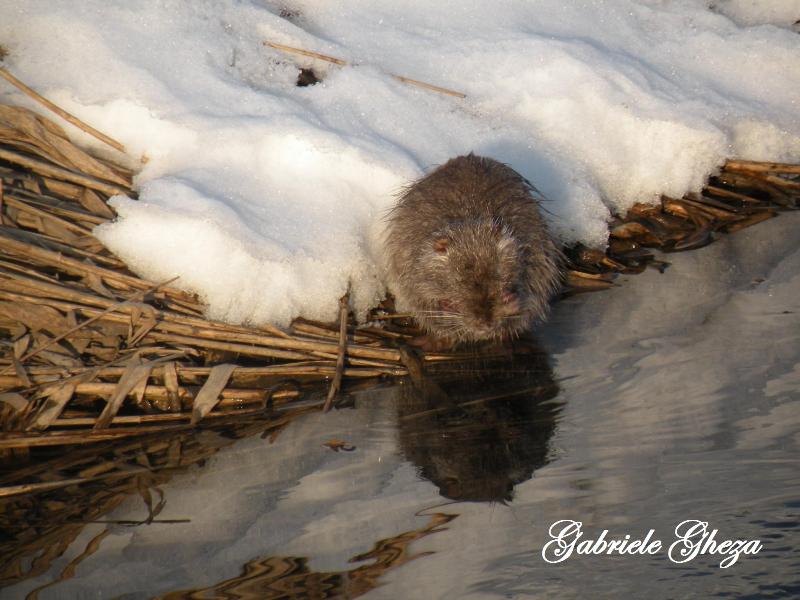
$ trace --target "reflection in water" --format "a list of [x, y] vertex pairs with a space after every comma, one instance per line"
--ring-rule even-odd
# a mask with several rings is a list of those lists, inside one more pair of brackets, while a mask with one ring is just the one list
[[554, 431], [559, 405], [549, 401], [559, 393], [546, 354], [532, 348], [525, 353], [491, 359], [477, 359], [471, 362], [447, 363], [433, 367], [426, 374], [415, 377], [412, 383], [404, 386], [399, 405], [399, 431], [401, 451], [418, 469], [421, 476], [435, 484], [443, 497], [461, 501], [511, 501], [514, 486], [531, 478], [535, 470], [548, 462], [549, 441]]
[[[153, 523], [166, 503], [160, 487], [175, 475], [194, 465], [200, 465], [223, 448], [232, 445], [235, 441], [259, 434], [274, 437], [296, 418], [310, 410], [301, 408], [287, 411], [280, 415], [243, 419], [236, 417], [224, 418], [175, 434], [169, 438], [156, 434], [140, 438], [91, 445], [65, 453], [61, 450], [45, 451], [26, 467], [0, 472], [0, 483], [6, 492], [19, 492], [0, 497], [0, 589], [46, 572], [54, 561], [63, 555], [88, 524], [97, 521], [132, 495], [139, 494], [148, 508], [148, 517], [140, 523], [133, 522], [122, 525], [138, 525]], [[86, 551], [65, 569], [58, 580], [67, 579], [73, 575], [77, 564], [97, 549]]]
[[[439, 363], [413, 385], [353, 393], [354, 409], [310, 414], [294, 421], [269, 448], [255, 436], [214, 455], [207, 467], [157, 484], [169, 502], [154, 522], [191, 517], [191, 523], [112, 528], [93, 555], [81, 558], [106, 525], [89, 525], [64, 554], [54, 536], [83, 529], [86, 518], [132, 522], [143, 517], [140, 500], [126, 502], [110, 515], [95, 518], [83, 512], [93, 493], [99, 502], [115, 489], [138, 495], [134, 471], [146, 464], [159, 475], [197, 455], [192, 440], [164, 451], [169, 440], [151, 440], [149, 447], [104, 453], [99, 464], [84, 456], [54, 457], [46, 469], [9, 483], [52, 482], [52, 477], [109, 477], [105, 491], [98, 480], [57, 493], [42, 491], [0, 509], [1, 526], [14, 540], [0, 535], [0, 575], [6, 582], [40, 574], [0, 592], [0, 597], [21, 598], [79, 564], [73, 578], [41, 591], [40, 599], [119, 597], [136, 600], [185, 588], [196, 597], [281, 597], [362, 596], [374, 600], [413, 598], [480, 600], [542, 598], [798, 597], [800, 405], [800, 251], [797, 247], [798, 212], [690, 255], [675, 255], [668, 277], [652, 271], [598, 295], [573, 298], [556, 306], [549, 324], [538, 330], [554, 364], [553, 376], [540, 356], [519, 357], [511, 367], [486, 360], [480, 376], [448, 363]], [[719, 530], [718, 539], [762, 539], [764, 550], [723, 570], [712, 556], [674, 565], [663, 552], [652, 557], [576, 555], [554, 566], [540, 556], [551, 524], [560, 519], [582, 520], [586, 532], [643, 537], [650, 528], [668, 545], [676, 525], [687, 518], [700, 518]], [[440, 493], [459, 500], [507, 498], [513, 485], [514, 503], [464, 502], [442, 509]], [[436, 525], [416, 515], [423, 514], [459, 512], [458, 519]], [[343, 439], [356, 450], [335, 453], [324, 443]], [[158, 491], [151, 487], [153, 513], [161, 503]], [[207, 440], [221, 445], [229, 441], [222, 435]]]
[[[18, 483], [44, 487], [49, 479], [56, 488], [3, 499], [0, 520], [0, 588], [45, 574], [76, 540], [89, 522], [109, 523], [68, 566], [28, 594], [29, 599], [61, 586], [74, 575], [78, 566], [99, 550], [110, 532], [137, 525], [178, 522], [158, 517], [167, 502], [162, 487], [172, 476], [204, 461], [235, 441], [258, 434], [273, 438], [296, 417], [312, 409], [293, 410], [285, 415], [217, 423], [165, 438], [156, 436], [128, 442], [103, 444], [69, 453], [40, 456], [29, 468], [0, 474], [3, 485]], [[510, 501], [514, 485], [530, 478], [535, 469], [546, 463], [557, 407], [548, 401], [558, 393], [545, 354], [531, 351], [526, 354], [438, 364], [400, 389], [397, 395], [401, 449], [425, 477], [450, 499], [482, 501]], [[247, 561], [240, 575], [212, 586], [169, 593], [163, 598], [274, 598], [299, 596], [314, 598], [356, 597], [378, 586], [380, 575], [430, 552], [409, 553], [409, 543], [442, 530], [457, 514], [434, 513], [426, 525], [376, 542], [371, 551], [351, 557], [349, 562], [370, 562], [348, 570], [313, 570], [308, 563], [313, 557], [273, 554]], [[148, 517], [142, 522], [103, 520], [105, 515], [130, 495], [140, 495], [148, 509]]]
[[[400, 445], [402, 453], [417, 467], [420, 475], [434, 483], [444, 497], [464, 501], [511, 501], [514, 486], [531, 478], [534, 470], [546, 464], [559, 405], [551, 401], [558, 393], [546, 355], [539, 351], [530, 350], [522, 354], [435, 365], [402, 386], [398, 404]], [[425, 526], [377, 542], [370, 551], [350, 558], [349, 563], [371, 560], [368, 564], [344, 571], [316, 571], [310, 568], [308, 558], [292, 556], [269, 556], [252, 560], [244, 565], [241, 575], [204, 588], [177, 591], [162, 596], [163, 600], [213, 598], [259, 599], [282, 598], [355, 598], [379, 586], [379, 578], [387, 572], [429, 552], [410, 554], [408, 544], [445, 529], [457, 514], [433, 513]]]
[[162, 600], [193, 600], [219, 598], [243, 600], [265, 600], [299, 598], [324, 599], [356, 598], [380, 585], [378, 580], [386, 572], [399, 567], [416, 558], [430, 554], [426, 552], [411, 554], [408, 549], [410, 543], [434, 533], [446, 530], [444, 526], [458, 516], [453, 514], [433, 513], [426, 526], [378, 541], [370, 551], [353, 557], [348, 562], [352, 563], [373, 560], [369, 564], [338, 572], [317, 572], [308, 568], [308, 559], [300, 557], [280, 557], [272, 556], [250, 561], [244, 566], [242, 574], [212, 586], [200, 589], [175, 591], [158, 598]]

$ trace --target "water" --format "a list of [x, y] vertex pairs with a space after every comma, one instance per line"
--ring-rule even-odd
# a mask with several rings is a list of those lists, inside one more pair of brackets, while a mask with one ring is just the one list
[[[192, 597], [238, 597], [495, 598], [650, 597], [800, 597], [800, 247], [800, 214], [787, 214], [698, 251], [667, 257], [674, 264], [662, 275], [654, 271], [621, 280], [618, 288], [557, 303], [550, 322], [537, 333], [544, 354], [533, 354], [488, 375], [444, 373], [436, 380], [353, 393], [354, 408], [298, 418], [271, 443], [257, 436], [241, 441], [162, 487], [167, 503], [159, 519], [191, 519], [188, 523], [156, 523], [146, 526], [90, 524], [46, 574], [1, 591], [2, 598], [17, 598], [53, 580], [95, 535], [110, 527], [97, 552], [79, 563], [73, 577], [41, 591], [39, 598], [145, 598], [178, 590], [215, 588]], [[665, 547], [654, 555], [574, 556], [552, 565], [541, 557], [551, 524], [562, 519], [581, 521], [586, 538], [595, 538], [606, 528], [608, 538], [643, 538], [650, 528]], [[760, 540], [764, 548], [724, 569], [718, 565], [724, 556], [701, 556], [679, 565], [667, 556], [676, 525], [688, 519], [702, 520], [718, 531], [716, 539]], [[108, 516], [111, 520], [140, 520], [148, 514], [140, 498], [132, 497]], [[337, 452], [324, 445], [333, 439], [349, 444]]]

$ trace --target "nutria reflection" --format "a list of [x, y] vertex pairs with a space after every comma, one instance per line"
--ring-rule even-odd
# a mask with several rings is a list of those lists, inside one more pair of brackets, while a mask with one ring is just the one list
[[477, 359], [467, 363], [446, 363], [426, 368], [426, 374], [403, 386], [399, 403], [399, 433], [401, 449], [407, 459], [416, 465], [421, 476], [435, 484], [445, 498], [466, 501], [508, 501], [512, 499], [514, 486], [531, 478], [535, 470], [548, 462], [549, 444], [560, 405], [552, 400], [558, 392], [546, 355], [534, 348], [530, 353], [492, 359]]

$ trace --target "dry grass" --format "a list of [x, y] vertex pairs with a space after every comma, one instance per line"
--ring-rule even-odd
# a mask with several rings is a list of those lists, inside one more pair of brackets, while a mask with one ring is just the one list
[[[124, 193], [133, 196], [130, 171], [91, 156], [71, 144], [59, 126], [24, 109], [0, 105], [0, 339], [5, 347], [0, 363], [0, 423], [6, 432], [0, 440], [0, 452], [37, 445], [87, 442], [148, 432], [167, 423], [182, 423], [222, 417], [238, 410], [261, 410], [299, 398], [301, 385], [339, 377], [348, 380], [405, 375], [398, 351], [387, 342], [412, 334], [371, 328], [359, 333], [350, 325], [346, 359], [340, 350], [344, 343], [336, 326], [299, 320], [289, 333], [272, 327], [235, 326], [203, 318], [204, 306], [194, 297], [165, 282], [143, 281], [92, 237], [92, 228], [116, 216], [106, 202], [109, 194]], [[283, 389], [288, 381], [294, 389]]]

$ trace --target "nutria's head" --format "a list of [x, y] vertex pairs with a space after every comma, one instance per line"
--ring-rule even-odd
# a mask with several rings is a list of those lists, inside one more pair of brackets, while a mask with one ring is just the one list
[[496, 221], [486, 219], [454, 223], [436, 233], [421, 254], [417, 281], [423, 308], [419, 315], [421, 323], [433, 333], [460, 341], [473, 341], [505, 338], [518, 332], [530, 323], [530, 313], [527, 307], [529, 288], [524, 283], [523, 262], [517, 242], [506, 227]]

